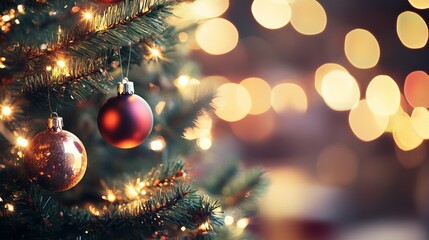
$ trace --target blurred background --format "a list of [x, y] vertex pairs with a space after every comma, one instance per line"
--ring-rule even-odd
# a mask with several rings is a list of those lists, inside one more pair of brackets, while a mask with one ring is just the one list
[[[222, 0], [199, 0], [174, 12], [183, 22], [196, 21], [201, 22], [194, 36], [180, 34], [181, 41], [190, 43], [192, 58], [201, 65], [204, 78], [197, 81], [184, 75], [178, 79], [178, 85], [208, 82], [218, 88], [218, 98], [214, 101], [216, 118], [211, 134], [200, 138], [198, 143], [201, 149], [210, 150], [210, 155], [217, 159], [239, 158], [248, 166], [261, 166], [265, 168], [271, 183], [267, 193], [261, 199], [259, 217], [251, 221], [248, 227], [263, 239], [286, 239], [290, 240], [313, 239], [370, 240], [374, 239], [405, 240], [424, 240], [429, 238], [424, 228], [429, 216], [429, 170], [426, 138], [429, 138], [429, 75], [427, 40], [428, 36], [429, 2], [424, 0], [371, 1], [367, 0], [262, 0], [244, 1]], [[229, 218], [226, 224], [239, 224]]]

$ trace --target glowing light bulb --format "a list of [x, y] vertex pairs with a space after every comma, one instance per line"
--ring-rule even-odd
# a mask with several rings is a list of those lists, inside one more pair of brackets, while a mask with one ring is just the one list
[[227, 225], [232, 225], [234, 222], [234, 218], [231, 216], [226, 216], [224, 220], [226, 226]]
[[29, 146], [28, 145], [28, 140], [26, 140], [26, 139], [22, 137], [18, 137], [17, 140], [17, 142], [18, 146], [25, 147]]
[[181, 231], [185, 231], [186, 229], [185, 225], [184, 227], [183, 225], [180, 229]]
[[247, 227], [249, 223], [249, 219], [247, 218], [243, 218], [237, 221], [237, 227], [243, 229]]
[[85, 20], [89, 20], [93, 18], [93, 16], [91, 12], [85, 12], [83, 13], [83, 17]]
[[64, 68], [66, 65], [65, 61], [63, 60], [59, 60], [58, 59], [57, 64], [60, 68]]
[[160, 152], [165, 149], [166, 145], [166, 143], [163, 137], [161, 136], [158, 137], [152, 141], [151, 141], [150, 145], [150, 149], [157, 152]]
[[11, 204], [6, 204], [5, 207], [8, 211], [13, 212], [14, 210], [14, 206]]
[[3, 106], [2, 109], [2, 115], [4, 116], [8, 116], [12, 113], [12, 109], [8, 106]]

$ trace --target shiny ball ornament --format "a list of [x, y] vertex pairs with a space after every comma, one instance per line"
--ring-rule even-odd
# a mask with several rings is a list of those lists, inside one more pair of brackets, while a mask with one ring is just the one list
[[124, 0], [97, 0], [97, 2], [107, 4], [116, 4], [122, 2], [124, 2]]
[[53, 117], [48, 118], [48, 129], [36, 135], [29, 143], [25, 151], [24, 160], [24, 165], [27, 173], [31, 181], [48, 190], [56, 192], [66, 191], [78, 184], [83, 177], [87, 166], [87, 154], [84, 146], [77, 136], [71, 133], [62, 129], [63, 123], [62, 118], [57, 116]]
[[118, 95], [107, 100], [101, 108], [98, 115], [98, 124], [99, 132], [106, 141], [116, 147], [124, 149], [134, 148], [142, 143], [150, 134], [153, 126], [153, 116], [151, 108], [145, 100], [134, 93], [133, 83], [129, 81], [125, 78], [122, 82], [118, 83]]

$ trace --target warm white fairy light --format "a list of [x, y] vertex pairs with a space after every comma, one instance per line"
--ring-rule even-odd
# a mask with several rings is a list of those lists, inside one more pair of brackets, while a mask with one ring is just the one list
[[197, 144], [202, 150], [206, 150], [210, 149], [211, 145], [212, 147], [212, 142], [211, 138], [207, 137], [202, 137], [197, 140]]
[[63, 60], [59, 60], [58, 59], [57, 64], [60, 68], [64, 68], [66, 65], [65, 61]]
[[93, 18], [93, 14], [91, 12], [87, 11], [86, 11], [84, 12], [83, 13], [83, 17], [85, 20], [89, 20]]
[[2, 112], [2, 116], [4, 117], [8, 116], [12, 114], [12, 110], [11, 107], [7, 106], [3, 106], [1, 112]]
[[23, 13], [25, 13], [24, 9], [24, 5], [21, 4], [17, 6], [17, 8], [18, 12], [22, 14]]
[[243, 229], [247, 227], [249, 223], [249, 219], [247, 218], [243, 218], [237, 221], [237, 227]]
[[151, 141], [150, 144], [150, 149], [154, 151], [160, 152], [165, 149], [166, 145], [165, 139], [161, 136], [158, 136], [158, 137]]
[[189, 76], [181, 75], [183, 76], [180, 76], [177, 80], [177, 84], [180, 86], [185, 86], [189, 83], [190, 79]]
[[126, 186], [126, 193], [128, 197], [134, 198], [138, 196], [138, 192], [137, 192], [135, 187], [131, 184], [130, 184]]
[[18, 137], [16, 143], [17, 141], [18, 146], [23, 147], [27, 147], [28, 145], [28, 140], [20, 136]]
[[11, 204], [5, 204], [5, 207], [8, 211], [13, 212], [14, 212], [14, 206]]
[[210, 225], [208, 221], [204, 222], [204, 223], [200, 225], [198, 229], [202, 231], [206, 231], [210, 230]]
[[158, 59], [163, 59], [162, 53], [160, 49], [154, 46], [155, 47], [148, 47], [149, 53], [149, 59], [155, 59], [153, 60], [158, 61]]
[[47, 71], [51, 71], [52, 69], [52, 67], [51, 66], [47, 66], [46, 69]]
[[226, 216], [224, 220], [225, 225], [228, 225], [226, 226], [231, 225], [234, 223], [234, 218], [231, 216]]
[[115, 202], [116, 198], [116, 196], [112, 190], [108, 190], [106, 195], [103, 195], [102, 198], [104, 200], [106, 200], [110, 202]]
[[100, 211], [93, 206], [91, 204], [88, 208], [88, 209], [92, 214], [96, 216], [100, 216]]
[[165, 101], [160, 101], [155, 107], [155, 112], [159, 115], [162, 113], [165, 107], [166, 103]]
[[184, 227], [183, 225], [180, 229], [181, 231], [185, 231], [186, 229], [185, 225]]

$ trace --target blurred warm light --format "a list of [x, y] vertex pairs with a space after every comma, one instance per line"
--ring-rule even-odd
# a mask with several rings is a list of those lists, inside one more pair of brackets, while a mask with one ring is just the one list
[[249, 113], [252, 106], [251, 98], [247, 90], [242, 86], [238, 84], [232, 83], [226, 83], [218, 88], [217, 97], [213, 100], [213, 104], [215, 108], [215, 112], [218, 117], [226, 121], [231, 122], [237, 121], [242, 119]]
[[351, 184], [355, 179], [357, 175], [358, 171], [358, 159], [355, 153], [351, 149], [344, 145], [331, 145], [324, 149], [320, 154], [317, 161], [317, 171], [320, 181], [327, 184], [339, 186], [343, 186]]
[[213, 55], [219, 55], [224, 54], [229, 52], [235, 48], [238, 42], [239, 35], [237, 30], [233, 24], [227, 20], [222, 18], [216, 18], [207, 21], [200, 25], [196, 31], [196, 39], [199, 46], [206, 52]]
[[380, 56], [380, 48], [376, 38], [368, 31], [363, 29], [354, 29], [347, 34], [345, 40], [344, 48], [345, 52], [347, 58], [351, 64], [358, 68], [365, 69], [370, 68], [375, 66], [379, 60]]
[[59, 60], [58, 59], [57, 64], [60, 68], [64, 68], [66, 65], [65, 61], [63, 60]]
[[17, 145], [21, 147], [27, 147], [28, 145], [28, 140], [20, 136], [17, 138]]
[[203, 150], [209, 150], [212, 145], [212, 141], [210, 137], [200, 137], [197, 141], [197, 145]]
[[418, 107], [413, 110], [411, 117], [411, 121], [414, 128], [421, 137], [425, 139], [429, 139], [429, 112], [426, 108], [422, 107]]
[[155, 110], [156, 114], [160, 115], [163, 111], [166, 105], [166, 102], [165, 101], [161, 101], [155, 106]]
[[138, 192], [137, 191], [133, 184], [128, 184], [124, 187], [126, 187], [126, 193], [127, 197], [132, 198], [136, 198], [138, 196]]
[[314, 35], [323, 32], [326, 26], [327, 22], [327, 16], [325, 11], [322, 5], [318, 1], [312, 0], [296, 0], [291, 3], [292, 13], [291, 19], [291, 23], [295, 30], [302, 34], [307, 35]]
[[179, 76], [179, 78], [175, 80], [177, 81], [173, 82], [177, 85], [175, 86], [185, 86], [189, 83], [190, 79], [190, 77], [185, 75], [181, 75], [183, 76]]
[[149, 53], [147, 57], [148, 59], [157, 61], [160, 60], [164, 60], [164, 58], [162, 54], [162, 52], [160, 48], [156, 46], [150, 46], [152, 47], [148, 47], [148, 51]]
[[400, 106], [401, 94], [398, 86], [394, 80], [390, 77], [386, 75], [380, 75], [373, 78], [369, 84], [366, 91], [366, 96], [368, 105], [372, 112], [379, 115], [387, 115], [387, 116], [395, 114]]
[[13, 212], [14, 212], [14, 206], [11, 204], [5, 204], [4, 206], [8, 211]]
[[347, 72], [347, 70], [342, 66], [338, 64], [334, 63], [327, 63], [322, 65], [316, 70], [315, 75], [315, 87], [317, 91], [321, 96], [322, 94], [322, 90], [321, 92], [323, 78], [329, 73], [336, 70]]
[[212, 75], [213, 76], [208, 76], [203, 78], [200, 82], [212, 86], [212, 88], [216, 89], [222, 85], [226, 83], [227, 83], [231, 82], [225, 77], [224, 76]]
[[404, 151], [397, 147], [395, 148], [395, 152], [398, 159], [402, 166], [406, 168], [414, 168], [420, 166], [424, 161], [426, 157], [426, 148], [424, 144], [423, 144], [412, 150], [408, 151]]
[[12, 111], [11, 107], [7, 106], [3, 106], [1, 110], [2, 116], [5, 117], [11, 115]]
[[253, 15], [255, 19], [259, 24], [268, 29], [278, 29], [288, 24], [290, 20], [291, 16], [291, 8], [289, 3], [285, 1], [284, 2], [272, 0], [254, 0], [252, 4], [251, 9]]
[[224, 223], [225, 221], [225, 225], [228, 225], [226, 226], [231, 225], [234, 223], [234, 218], [231, 216], [225, 216]]
[[298, 85], [293, 83], [282, 83], [277, 85], [272, 89], [271, 98], [271, 103], [273, 108], [276, 112], [291, 111], [302, 113], [306, 113], [308, 105], [307, 98], [305, 91]]
[[247, 227], [249, 223], [249, 219], [247, 218], [242, 218], [238, 220], [237, 223], [237, 227], [243, 229]]
[[[338, 199], [338, 192], [332, 188], [313, 184], [308, 174], [301, 169], [288, 167], [281, 168], [277, 168], [267, 171], [267, 176], [270, 180], [270, 184], [266, 193], [260, 203], [261, 216], [265, 219], [270, 219], [283, 222], [288, 219], [295, 221], [298, 219], [317, 219], [317, 221], [323, 221], [327, 219], [332, 218], [336, 211], [342, 207]], [[292, 238], [295, 239], [302, 239], [300, 238]]]
[[180, 231], [185, 231], [186, 229], [185, 225], [184, 227], [183, 225], [180, 229], [182, 230]]
[[397, 27], [397, 33], [400, 40], [406, 47], [413, 49], [417, 49], [422, 48], [426, 45], [428, 38], [428, 27], [424, 20], [421, 16], [416, 13], [410, 11], [406, 11], [398, 15], [396, 29]]
[[269, 112], [262, 115], [250, 115], [241, 120], [237, 122], [230, 123], [231, 129], [235, 136], [241, 140], [245, 142], [261, 142], [265, 140], [270, 137], [273, 133], [275, 126], [275, 115], [273, 112]]
[[429, 86], [429, 76], [425, 72], [421, 71], [414, 71], [408, 75], [405, 81], [404, 88], [404, 93], [408, 103], [414, 107], [429, 107], [429, 96], [428, 92]]
[[103, 195], [102, 198], [104, 200], [106, 200], [110, 202], [115, 202], [116, 198], [116, 196], [113, 192], [112, 190], [108, 190], [106, 195]]
[[326, 74], [322, 81], [322, 96], [325, 102], [328, 106], [334, 110], [338, 111], [342, 111], [349, 110], [356, 106], [360, 99], [360, 90], [355, 78], [346, 71], [335, 70]]
[[197, 14], [200, 18], [210, 18], [217, 17], [221, 15], [228, 9], [229, 5], [229, 0], [198, 0], [191, 4], [192, 8], [192, 11]]
[[414, 128], [411, 120], [409, 116], [405, 112], [401, 112], [403, 113], [397, 117], [395, 121], [395, 125], [393, 127], [393, 137], [396, 144], [401, 150], [408, 151], [417, 148], [423, 141], [423, 139]]
[[158, 136], [150, 142], [150, 149], [154, 151], [159, 152], [163, 151], [165, 149], [166, 145], [165, 139], [161, 136]]
[[271, 88], [268, 83], [264, 80], [259, 78], [251, 77], [252, 78], [247, 78], [240, 82], [240, 85], [246, 88], [249, 93], [252, 100], [252, 107], [249, 113], [250, 114], [254, 115], [261, 114], [269, 110], [271, 106]]
[[200, 0], [189, 3], [183, 3], [176, 7], [175, 7], [173, 12], [175, 16], [178, 16], [178, 19], [189, 20], [199, 20], [201, 19], [217, 17], [221, 15], [228, 9], [229, 5], [229, 0]]
[[87, 11], [86, 11], [84, 12], [83, 13], [83, 17], [85, 20], [89, 20], [92, 19], [93, 16], [91, 12]]
[[384, 133], [387, 128], [389, 121], [389, 117], [375, 114], [370, 110], [366, 100], [361, 100], [357, 106], [350, 111], [349, 118], [349, 124], [353, 132], [360, 140], [365, 141], [371, 141], [376, 139]]
[[47, 66], [46, 69], [47, 71], [51, 71], [52, 69], [52, 67], [51, 66]]
[[429, 1], [427, 0], [408, 0], [411, 5], [415, 8], [420, 9], [425, 9], [429, 8]]

